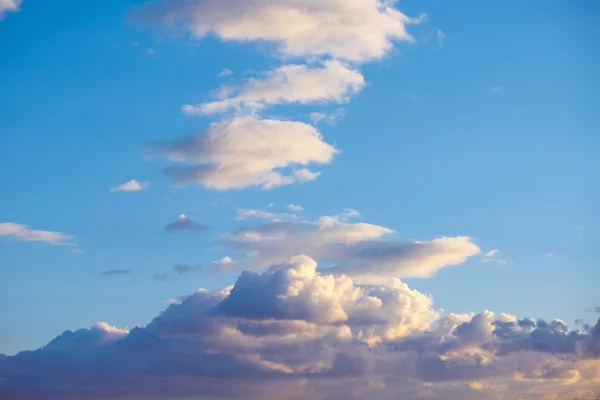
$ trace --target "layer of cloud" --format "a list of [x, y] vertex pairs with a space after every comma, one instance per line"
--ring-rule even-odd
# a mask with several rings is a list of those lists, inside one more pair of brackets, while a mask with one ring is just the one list
[[8, 237], [18, 241], [35, 242], [41, 242], [53, 245], [62, 246], [76, 246], [74, 236], [59, 232], [32, 229], [25, 225], [17, 223], [0, 223], [0, 236]]
[[22, 1], [20, 0], [0, 0], [0, 20], [4, 18], [5, 14], [9, 12], [14, 12], [18, 11]]
[[124, 183], [110, 188], [110, 192], [135, 192], [143, 190], [147, 188], [151, 184], [148, 182], [141, 182], [133, 179]]
[[477, 314], [441, 314], [433, 306], [432, 298], [395, 279], [386, 285], [358, 285], [351, 278], [320, 272], [314, 259], [300, 255], [261, 274], [244, 272], [233, 286], [213, 291], [201, 289], [187, 297], [174, 299], [171, 305], [146, 326], [127, 330], [100, 323], [91, 328], [65, 332], [40, 349], [11, 356], [0, 356], [0, 397], [20, 399], [74, 400], [84, 398], [93, 400], [142, 398], [155, 400], [204, 398], [209, 399], [259, 399], [277, 397], [293, 399], [431, 398], [435, 399], [592, 398], [600, 383], [600, 322], [584, 330], [570, 330], [560, 319], [548, 322], [483, 311]]
[[176, 220], [168, 224], [163, 230], [168, 233], [183, 231], [194, 232], [200, 233], [205, 231], [209, 228], [207, 226], [199, 222], [194, 221], [184, 214], [181, 214]]
[[268, 105], [290, 103], [343, 103], [349, 101], [351, 95], [356, 93], [364, 87], [365, 82], [361, 73], [338, 61], [331, 60], [318, 67], [314, 67], [306, 65], [284, 65], [266, 73], [262, 77], [248, 79], [238, 87], [226, 86], [219, 91], [221, 99], [217, 101], [196, 105], [186, 105], [182, 107], [182, 112], [189, 115], [214, 114], [232, 110], [254, 112], [259, 111]]
[[322, 217], [316, 221], [275, 219], [276, 213], [263, 212], [260, 214], [270, 220], [256, 226], [240, 228], [223, 238], [226, 245], [242, 256], [237, 264], [224, 266], [225, 271], [234, 268], [256, 269], [283, 262], [298, 253], [309, 254], [320, 262], [324, 262], [330, 265], [328, 271], [358, 277], [364, 282], [372, 282], [397, 277], [428, 277], [442, 268], [464, 263], [469, 257], [479, 254], [480, 250], [470, 237], [463, 236], [453, 237], [441, 237], [426, 241], [401, 241], [389, 238], [394, 233], [391, 229], [378, 225], [350, 221], [360, 215], [356, 210], [346, 209], [337, 215]]
[[392, 50], [395, 41], [413, 42], [413, 38], [406, 30], [407, 25], [421, 22], [425, 17], [409, 18], [394, 7], [394, 1], [386, 0], [331, 0], [327, 1], [307, 0], [209, 0], [197, 1], [163, 0], [149, 3], [134, 10], [134, 18], [181, 27], [190, 31], [200, 39], [212, 33], [223, 40], [244, 41], [266, 41], [275, 43], [282, 55], [303, 57], [320, 56], [330, 56], [337, 59], [362, 62], [380, 58]]
[[259, 119], [251, 117], [239, 117], [211, 124], [205, 133], [157, 145], [157, 150], [161, 155], [178, 164], [169, 166], [165, 172], [179, 185], [201, 184], [208, 188], [222, 190], [259, 186], [264, 189], [317, 179], [319, 173], [306, 169], [309, 164], [325, 164], [331, 162], [337, 151], [334, 147], [324, 142], [320, 133], [313, 127], [305, 123], [270, 119]]

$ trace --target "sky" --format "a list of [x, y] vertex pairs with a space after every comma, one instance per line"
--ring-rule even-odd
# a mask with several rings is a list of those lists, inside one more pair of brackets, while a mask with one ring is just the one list
[[[594, 1], [523, 1], [257, 0], [126, 0], [105, 2], [0, 0], [0, 393], [9, 398], [123, 398], [132, 399], [259, 398], [281, 392], [288, 398], [451, 398], [507, 398], [507, 393], [530, 398], [572, 398], [600, 393], [599, 258], [600, 47], [600, 6]], [[146, 383], [143, 389], [131, 387], [133, 381]]]

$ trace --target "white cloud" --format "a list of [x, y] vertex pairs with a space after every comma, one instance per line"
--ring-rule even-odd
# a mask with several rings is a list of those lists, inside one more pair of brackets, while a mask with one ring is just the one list
[[143, 190], [147, 188], [151, 184], [148, 182], [141, 182], [133, 179], [124, 183], [110, 188], [110, 192], [121, 192], [119, 191], [128, 192], [135, 192]]
[[223, 77], [228, 76], [234, 73], [232, 70], [225, 68], [223, 68], [218, 74], [217, 76], [219, 77]]
[[496, 94], [500, 93], [504, 91], [504, 88], [501, 86], [495, 86], [491, 88], [490, 91], [491, 94]]
[[446, 34], [440, 29], [438, 29], [436, 33], [438, 41], [438, 44], [441, 46], [443, 46], [444, 43], [446, 38]]
[[284, 65], [266, 73], [262, 77], [249, 79], [237, 87], [225, 87], [220, 90], [222, 100], [196, 105], [186, 105], [182, 107], [182, 113], [189, 115], [195, 115], [219, 113], [231, 110], [248, 110], [252, 112], [259, 111], [268, 105], [286, 103], [341, 103], [349, 101], [351, 95], [360, 91], [365, 85], [364, 78], [360, 72], [338, 61], [332, 60], [326, 62], [320, 67], [313, 67], [306, 65]]
[[70, 235], [58, 232], [31, 229], [25, 225], [16, 223], [0, 223], [0, 236], [7, 236], [19, 241], [38, 242], [42, 242], [53, 245], [66, 246], [76, 246], [74, 242], [74, 237]]
[[183, 1], [167, 0], [160, 2], [154, 2], [138, 8], [134, 11], [134, 17], [180, 26], [190, 30], [198, 39], [213, 33], [223, 40], [246, 41], [267, 41], [275, 43], [284, 56], [295, 56], [306, 57], [327, 55], [337, 59], [356, 61], [367, 61], [383, 57], [392, 49], [395, 41], [413, 42], [413, 38], [406, 30], [407, 25], [421, 22], [425, 17], [409, 18], [393, 7], [393, 1], [385, 0], [331, 0], [327, 1], [307, 0], [221, 0]]
[[508, 263], [507, 259], [501, 257], [500, 254], [499, 250], [495, 249], [493, 249], [483, 254], [482, 261], [486, 263], [491, 262], [503, 265]]
[[[383, 282], [395, 277], [427, 277], [442, 268], [463, 263], [470, 257], [480, 253], [479, 247], [468, 237], [442, 237], [427, 241], [399, 241], [386, 238], [394, 232], [387, 227], [364, 223], [352, 223], [348, 220], [360, 215], [356, 210], [346, 209], [335, 216], [325, 216], [314, 222], [288, 220], [287, 222], [268, 222], [257, 226], [238, 229], [223, 239], [231, 248], [246, 255], [234, 267], [240, 269], [258, 269], [281, 263], [297, 254], [307, 254], [319, 261], [332, 265], [327, 271], [361, 278], [361, 282]], [[226, 266], [223, 270], [230, 270], [231, 266]]]
[[19, 11], [19, 7], [22, 2], [21, 0], [0, 0], [0, 20], [3, 18], [6, 13], [11, 12], [15, 12]]
[[[266, 189], [289, 184], [314, 180], [319, 174], [304, 167], [310, 164], [325, 164], [330, 162], [338, 151], [332, 146], [324, 142], [320, 133], [312, 126], [299, 122], [268, 119], [258, 119], [251, 117], [240, 117], [214, 123], [207, 129], [206, 133], [158, 145], [157, 149], [159, 153], [176, 163], [186, 163], [186, 165], [172, 165], [166, 169], [167, 175], [174, 179], [177, 185], [201, 184], [208, 188], [222, 190], [259, 186]], [[292, 171], [286, 172], [286, 168]]]
[[262, 219], [274, 221], [293, 220], [298, 219], [297, 215], [289, 213], [284, 213], [268, 212], [263, 210], [255, 209], [251, 209], [237, 208], [237, 219], [241, 220], [250, 219]]
[[327, 124], [334, 125], [338, 122], [337, 121], [345, 117], [346, 114], [344, 109], [340, 108], [330, 113], [322, 112], [314, 112], [309, 114], [309, 117], [314, 124], [317, 124], [322, 122], [326, 122]]
[[301, 212], [305, 209], [301, 206], [292, 204], [288, 204], [287, 203], [286, 208], [294, 212]]

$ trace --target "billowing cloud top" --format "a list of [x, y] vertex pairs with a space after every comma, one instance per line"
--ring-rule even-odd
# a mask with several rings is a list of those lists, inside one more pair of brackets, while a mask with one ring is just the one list
[[198, 1], [180, 0], [165, 0], [152, 2], [135, 10], [134, 17], [181, 27], [187, 29], [200, 38], [212, 33], [224, 40], [249, 41], [267, 41], [276, 43], [283, 55], [304, 57], [317, 56], [329, 56], [339, 59], [361, 62], [380, 58], [392, 49], [394, 41], [413, 41], [412, 36], [407, 33], [406, 24], [420, 23], [424, 17], [410, 18], [393, 7], [394, 1], [386, 0], [253, 0], [202, 0]]
[[495, 314], [486, 310], [478, 314], [451, 314], [440, 317], [430, 298], [396, 279], [387, 285], [357, 285], [351, 278], [319, 272], [315, 261], [306, 256], [296, 256], [288, 263], [272, 267], [263, 274], [244, 272], [232, 287], [210, 291], [202, 289], [170, 306], [146, 326], [126, 331], [101, 322], [92, 328], [65, 332], [39, 350], [0, 357], [0, 397], [10, 399], [72, 400], [77, 399], [189, 399], [196, 398], [259, 399], [272, 397], [274, 393], [290, 399], [386, 399], [391, 397], [457, 399], [496, 399], [517, 398], [525, 392], [529, 398], [567, 398], [591, 396], [598, 390], [600, 381], [600, 322], [583, 330], [570, 330], [560, 321], [521, 319], [505, 314]]

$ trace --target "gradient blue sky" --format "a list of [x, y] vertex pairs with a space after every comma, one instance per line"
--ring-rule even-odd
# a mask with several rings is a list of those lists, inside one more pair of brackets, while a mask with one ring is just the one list
[[[129, 9], [143, 1], [25, 1], [20, 12], [6, 14], [0, 25], [0, 220], [73, 235], [82, 253], [67, 247], [0, 237], [0, 354], [40, 347], [62, 331], [93, 325], [97, 320], [128, 327], [145, 324], [163, 308], [167, 299], [191, 293], [199, 287], [216, 288], [232, 284], [237, 275], [205, 272], [157, 282], [153, 275], [169, 271], [177, 262], [203, 266], [229, 253], [215, 245], [214, 238], [244, 224], [236, 220], [236, 208], [284, 211], [284, 204], [300, 204], [311, 220], [349, 207], [360, 211], [364, 221], [394, 229], [396, 238], [426, 240], [441, 236], [470, 235], [485, 253], [496, 248], [507, 264], [488, 263], [475, 256], [464, 264], [444, 269], [429, 279], [405, 279], [414, 289], [433, 294], [436, 306], [452, 313], [491, 309], [526, 317], [594, 320], [586, 310], [599, 305], [600, 222], [599, 217], [600, 91], [599, 4], [594, 1], [403, 1], [400, 9], [412, 17], [426, 11], [428, 20], [410, 28], [416, 43], [401, 43], [384, 59], [360, 67], [368, 85], [344, 107], [346, 115], [335, 125], [318, 125], [327, 141], [342, 151], [315, 181], [273, 188], [216, 191], [197, 186], [176, 189], [161, 171], [165, 163], [144, 158], [147, 143], [175, 138], [200, 131], [213, 117], [190, 118], [180, 113], [181, 104], [198, 103], [225, 81], [239, 79], [245, 71], [265, 70], [281, 63], [264, 44], [224, 42], [213, 37], [198, 41], [128, 20]], [[162, 229], [182, 213], [210, 227], [204, 234], [165, 234]], [[314, 110], [335, 110], [340, 105], [271, 107], [266, 114], [309, 121], [307, 115]], [[131, 179], [152, 182], [144, 191], [109, 193], [109, 188]], [[128, 276], [100, 277], [106, 270], [131, 270]], [[225, 67], [235, 74], [217, 77]]]

